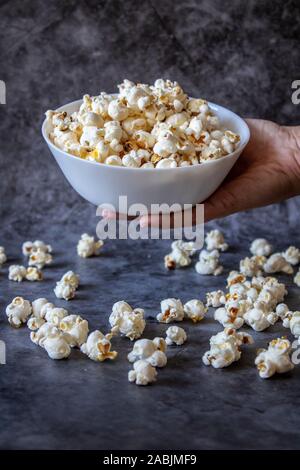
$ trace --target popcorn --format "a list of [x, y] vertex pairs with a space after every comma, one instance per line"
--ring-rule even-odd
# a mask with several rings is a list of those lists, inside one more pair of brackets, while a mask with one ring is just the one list
[[208, 309], [204, 306], [203, 302], [197, 299], [192, 299], [184, 304], [183, 308], [186, 319], [187, 318], [191, 320], [195, 323], [201, 321], [204, 317]]
[[29, 241], [23, 243], [22, 248], [22, 252], [24, 256], [29, 257], [33, 252], [40, 251], [48, 254], [52, 253], [52, 249], [51, 245], [46, 244], [42, 241], [41, 240], [37, 240], [33, 242]]
[[28, 319], [27, 323], [27, 327], [31, 330], [34, 331], [38, 330], [41, 326], [45, 324], [45, 320], [42, 318], [38, 318], [34, 316], [32, 316]]
[[36, 331], [32, 331], [30, 334], [30, 338], [33, 343], [37, 345], [42, 346], [43, 343], [46, 338], [52, 329], [55, 328], [55, 332], [58, 329], [51, 324], [46, 322]]
[[42, 250], [38, 248], [38, 249], [32, 251], [29, 255], [29, 260], [28, 262], [29, 266], [34, 266], [38, 268], [38, 269], [42, 269], [45, 265], [51, 264], [53, 259], [51, 254]]
[[167, 358], [165, 354], [166, 346], [166, 341], [162, 338], [153, 338], [155, 340], [141, 339], [135, 342], [133, 350], [127, 355], [129, 362], [135, 362], [138, 360], [144, 360], [150, 363], [154, 367], [165, 367], [167, 363]]
[[223, 291], [222, 290], [218, 290], [216, 291], [212, 291], [206, 294], [206, 303], [207, 307], [211, 307], [215, 308], [219, 307], [223, 304], [225, 303], [225, 295]]
[[295, 284], [299, 287], [300, 287], [300, 268], [294, 277], [294, 279], [293, 280]]
[[288, 261], [286, 261], [285, 257], [279, 253], [275, 253], [269, 257], [265, 263], [263, 267], [264, 271], [267, 273], [276, 273], [281, 272], [289, 274], [293, 274], [293, 269], [291, 265]]
[[291, 332], [295, 337], [299, 337], [300, 335], [300, 312], [298, 311], [293, 312], [289, 311], [287, 311], [284, 316], [283, 321], [283, 326], [287, 328], [290, 328]]
[[222, 251], [222, 252], [227, 250], [228, 249], [228, 245], [229, 244], [225, 243], [224, 237], [221, 231], [217, 230], [212, 230], [206, 234], [205, 240], [208, 252], [209, 251], [218, 250]]
[[46, 310], [49, 305], [50, 307], [51, 305], [52, 308], [53, 304], [49, 303], [47, 299], [45, 298], [38, 298], [32, 302], [32, 315], [37, 318], [44, 318], [45, 316]]
[[254, 256], [250, 258], [246, 256], [246, 258], [241, 260], [240, 263], [240, 272], [247, 277], [258, 276], [262, 274], [262, 268], [263, 266], [266, 262], [266, 258], [263, 256]]
[[169, 345], [176, 344], [177, 346], [181, 345], [185, 343], [187, 339], [186, 331], [182, 328], [177, 326], [170, 326], [166, 331], [166, 344]]
[[112, 328], [113, 335], [119, 333], [129, 338], [131, 341], [140, 337], [144, 331], [146, 323], [144, 317], [144, 310], [140, 308], [133, 309], [129, 304], [124, 301], [119, 301], [113, 305], [112, 312], [109, 318], [109, 322]]
[[79, 285], [79, 279], [80, 281], [79, 275], [76, 274], [72, 271], [68, 271], [68, 272], [64, 274], [60, 281], [57, 282], [54, 291], [57, 298], [61, 298], [67, 300], [74, 298], [75, 294], [75, 292], [77, 289]]
[[93, 256], [97, 256], [104, 243], [103, 242], [102, 240], [95, 241], [95, 239], [93, 236], [89, 236], [89, 235], [85, 233], [83, 234], [82, 234], [77, 246], [77, 252], [79, 256], [83, 258], [87, 258]]
[[300, 263], [300, 250], [297, 248], [293, 246], [291, 246], [287, 248], [285, 252], [282, 253], [282, 255], [288, 263], [294, 266]]
[[69, 344], [69, 338], [57, 328], [50, 324], [44, 323], [37, 332], [32, 331], [30, 336], [33, 342], [38, 345], [45, 349], [49, 357], [54, 360], [58, 360], [66, 358], [71, 354], [71, 348]]
[[58, 326], [60, 325], [61, 320], [68, 316], [68, 312], [67, 310], [63, 308], [53, 307], [48, 306], [46, 309], [44, 318], [48, 323], [52, 323], [53, 325]]
[[5, 248], [2, 246], [0, 246], [0, 267], [7, 261], [7, 257], [5, 252]]
[[67, 333], [69, 338], [69, 342], [71, 347], [79, 347], [87, 341], [88, 331], [89, 331], [88, 324], [87, 320], [84, 320], [81, 316], [77, 315], [68, 315], [63, 318], [59, 323], [59, 329], [65, 333]]
[[82, 352], [88, 356], [92, 360], [102, 362], [107, 359], [113, 360], [117, 357], [118, 353], [115, 351], [111, 351], [111, 344], [110, 340], [111, 338], [111, 334], [103, 335], [98, 329], [88, 335], [86, 342], [82, 344], [80, 348]]
[[278, 315], [275, 312], [269, 311], [267, 304], [261, 301], [254, 302], [254, 307], [246, 312], [244, 315], [244, 319], [246, 323], [250, 326], [256, 331], [262, 331], [266, 329], [271, 325], [274, 325], [278, 319]]
[[43, 279], [43, 275], [42, 271], [35, 267], [28, 267], [26, 271], [26, 279], [29, 281], [33, 282], [38, 281], [42, 281]]
[[133, 365], [133, 370], [129, 371], [128, 376], [129, 383], [130, 382], [134, 382], [138, 385], [142, 385], [144, 386], [156, 381], [157, 373], [156, 369], [149, 362], [145, 360], [137, 360]]
[[238, 304], [235, 306], [222, 307], [217, 309], [214, 314], [214, 319], [220, 323], [224, 327], [229, 327], [235, 329], [239, 329], [244, 323], [243, 312], [239, 309]]
[[191, 262], [191, 256], [193, 256], [195, 252], [195, 246], [194, 242], [185, 242], [181, 240], [176, 240], [171, 245], [172, 250], [170, 254], [166, 255], [164, 259], [165, 267], [168, 269], [173, 269], [188, 266]]
[[11, 265], [9, 268], [9, 272], [8, 279], [17, 282], [22, 282], [25, 278], [27, 274], [27, 271], [25, 267], [20, 265]]
[[263, 238], [259, 238], [254, 240], [253, 240], [250, 246], [250, 251], [253, 255], [258, 256], [263, 256], [268, 257], [272, 252], [272, 248], [271, 244], [265, 239]]
[[231, 328], [225, 328], [224, 330], [216, 335], [211, 337], [210, 342], [210, 350], [205, 353], [202, 359], [205, 365], [211, 365], [215, 368], [220, 368], [227, 367], [234, 362], [239, 360], [241, 356], [240, 346], [244, 344], [252, 344], [253, 340], [252, 336], [244, 332], [236, 332], [236, 330]]
[[287, 339], [283, 338], [278, 338], [273, 340], [269, 344], [268, 349], [260, 349], [255, 360], [255, 364], [259, 373], [260, 377], [265, 379], [270, 377], [277, 373], [285, 373], [293, 369], [294, 365], [291, 361], [290, 357], [291, 345]]
[[178, 321], [182, 321], [184, 318], [185, 313], [181, 301], [178, 299], [173, 298], [169, 298], [162, 301], [161, 302], [161, 313], [158, 314], [156, 318], [159, 322], [166, 323], [174, 322]]
[[32, 308], [30, 302], [21, 297], [15, 297], [11, 303], [6, 307], [6, 314], [8, 318], [10, 325], [18, 329], [22, 324], [26, 323], [26, 322], [32, 311]]
[[221, 274], [223, 270], [223, 268], [219, 263], [219, 258], [220, 254], [219, 254], [218, 250], [208, 251], [204, 249], [200, 252], [199, 259], [200, 260], [196, 263], [195, 268], [198, 273], [204, 275], [210, 275], [212, 274], [216, 276], [217, 275]]
[[[50, 126], [50, 138], [57, 147], [80, 158], [103, 164], [140, 168], [175, 168], [179, 166], [195, 165], [207, 160], [221, 158], [235, 151], [239, 143], [239, 136], [227, 129], [223, 128], [206, 101], [201, 99], [188, 98], [178, 83], [167, 80], [158, 79], [152, 86], [125, 80], [118, 87], [120, 92], [116, 95], [110, 95], [103, 92], [96, 96], [84, 95], [79, 111], [71, 114], [59, 111], [47, 111], [46, 117]], [[134, 158], [132, 151], [144, 150], [148, 152], [147, 158]]]

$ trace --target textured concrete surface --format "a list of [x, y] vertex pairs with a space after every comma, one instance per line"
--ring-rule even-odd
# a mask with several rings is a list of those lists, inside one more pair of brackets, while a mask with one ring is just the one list
[[[198, 276], [193, 267], [168, 273], [161, 262], [170, 245], [167, 241], [107, 242], [100, 258], [81, 260], [76, 256], [76, 242], [84, 230], [94, 233], [97, 221], [94, 208], [81, 199], [67, 184], [42, 141], [40, 127], [44, 111], [77, 98], [86, 92], [113, 91], [116, 84], [125, 77], [148, 82], [161, 76], [179, 80], [191, 95], [200, 95], [231, 108], [242, 115], [262, 117], [289, 124], [299, 124], [299, 109], [290, 102], [291, 82], [299, 77], [299, 7], [296, 1], [170, 1], [52, 1], [14, 1], [0, 1], [0, 78], [7, 82], [7, 106], [0, 106], [0, 244], [6, 247], [10, 262], [0, 270], [0, 338], [7, 343], [7, 365], [0, 367], [0, 449], [177, 449], [300, 448], [299, 367], [286, 376], [262, 382], [253, 366], [256, 348], [263, 346], [272, 338], [287, 332], [277, 325], [255, 336], [256, 344], [246, 348], [240, 362], [225, 370], [217, 371], [202, 365], [201, 356], [206, 351], [210, 335], [222, 329], [213, 320], [211, 310], [207, 319], [197, 325], [185, 323], [189, 338], [184, 347], [170, 349], [168, 367], [159, 372], [157, 384], [141, 389], [127, 382], [128, 363], [125, 357], [133, 344], [119, 337], [113, 343], [120, 356], [114, 363], [95, 364], [75, 350], [68, 361], [50, 361], [42, 349], [31, 343], [27, 329], [14, 330], [7, 325], [4, 311], [7, 303], [18, 294], [31, 300], [42, 295], [54, 301], [53, 286], [66, 269], [73, 269], [81, 275], [82, 285], [75, 300], [66, 305], [70, 312], [81, 314], [89, 320], [91, 328], [105, 331], [112, 304], [120, 298], [145, 309], [148, 321], [145, 337], [164, 334], [166, 327], [154, 321], [161, 298], [178, 295], [184, 301], [194, 297], [204, 298], [205, 291], [223, 287], [226, 273], [237, 266], [239, 258], [246, 255], [251, 238], [266, 235], [280, 250], [290, 243], [299, 244], [299, 200], [295, 199], [282, 204], [233, 216], [213, 224], [223, 229], [231, 246], [230, 251], [221, 257], [226, 269], [224, 276], [216, 278]], [[24, 239], [43, 239], [54, 246], [54, 264], [45, 270], [45, 281], [38, 284], [27, 283], [17, 284], [6, 280], [9, 263], [22, 262], [21, 245]], [[293, 309], [298, 308], [299, 291], [288, 276], [283, 278], [289, 287], [288, 302]], [[58, 305], [65, 306], [67, 302], [57, 301]]]

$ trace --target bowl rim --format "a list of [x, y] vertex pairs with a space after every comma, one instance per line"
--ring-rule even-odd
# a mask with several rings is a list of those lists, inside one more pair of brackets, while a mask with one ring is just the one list
[[[171, 168], [140, 168], [112, 165], [86, 160], [63, 150], [56, 146], [51, 140], [46, 131], [47, 118], [44, 119], [41, 130], [42, 135], [51, 151], [53, 150], [72, 159], [75, 159], [88, 164], [94, 165], [99, 168], [109, 168], [114, 170], [112, 171], [135, 171], [137, 172], [146, 171], [150, 172], [155, 170], [161, 172], [192, 171], [191, 169], [201, 168], [204, 165], [215, 165], [224, 158], [229, 159], [227, 158], [233, 159], [238, 152], [240, 155], [248, 143], [250, 138], [250, 130], [248, 125], [244, 119], [234, 112], [225, 107], [207, 100], [208, 105], [216, 112], [221, 111], [231, 114], [234, 119], [239, 122], [244, 129], [245, 133], [245, 138], [241, 141], [239, 146], [235, 150], [235, 151], [219, 159], [206, 161], [195, 165]], [[55, 109], [55, 111], [63, 111], [66, 106], [79, 105], [83, 102], [83, 99], [79, 99], [62, 105]]]

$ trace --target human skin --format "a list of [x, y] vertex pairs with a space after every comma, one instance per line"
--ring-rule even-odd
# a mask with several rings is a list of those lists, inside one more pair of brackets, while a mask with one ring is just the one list
[[[295, 127], [281, 126], [271, 121], [255, 119], [247, 119], [246, 121], [250, 129], [251, 138], [248, 144], [228, 176], [223, 183], [204, 203], [204, 213], [205, 221], [216, 219], [238, 212], [280, 202], [284, 200], [300, 194], [300, 126]], [[154, 226], [161, 226], [161, 216], [149, 214], [141, 217], [140, 222], [141, 227]], [[102, 215], [108, 219], [117, 217], [114, 213], [107, 212]]]

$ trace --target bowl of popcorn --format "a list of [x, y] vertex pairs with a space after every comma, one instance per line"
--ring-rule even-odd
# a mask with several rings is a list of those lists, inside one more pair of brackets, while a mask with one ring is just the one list
[[142, 204], [153, 211], [153, 205], [168, 204], [194, 204], [202, 202], [217, 189], [229, 172], [249, 140], [249, 129], [244, 120], [230, 110], [202, 99], [190, 98], [177, 83], [169, 80], [157, 79], [153, 85], [139, 84], [126, 80], [118, 86], [118, 94], [109, 94], [102, 92], [97, 96], [85, 95], [82, 99], [63, 106], [54, 111], [47, 111], [42, 130], [43, 136], [56, 161], [70, 184], [84, 198], [95, 205], [110, 204], [117, 209], [119, 202], [119, 196], [127, 196], [127, 204]]

